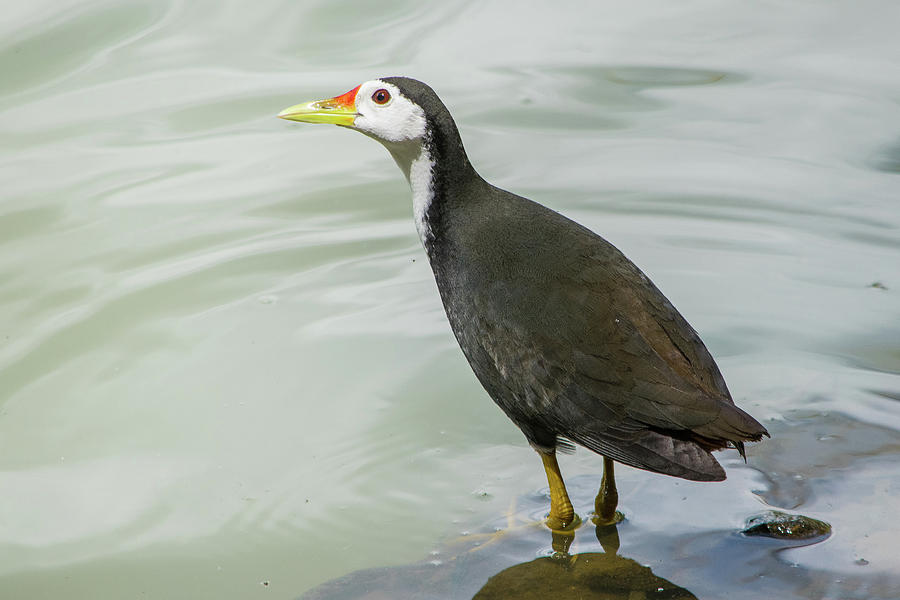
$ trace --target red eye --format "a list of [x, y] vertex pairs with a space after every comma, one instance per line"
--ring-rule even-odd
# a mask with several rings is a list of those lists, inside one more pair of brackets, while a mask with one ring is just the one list
[[382, 88], [374, 92], [372, 96], [372, 99], [376, 104], [383, 105], [387, 104], [391, 99], [391, 96], [388, 90]]

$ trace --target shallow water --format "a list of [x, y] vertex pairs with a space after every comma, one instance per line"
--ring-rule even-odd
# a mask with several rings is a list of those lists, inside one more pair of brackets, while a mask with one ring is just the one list
[[[647, 272], [698, 330], [719, 362], [737, 402], [766, 424], [775, 437], [750, 449], [747, 466], [731, 451], [720, 455], [730, 474], [724, 485], [696, 484], [620, 468], [621, 554], [700, 597], [890, 598], [900, 595], [897, 522], [900, 442], [900, 65], [897, 3], [555, 3], [523, 9], [521, 3], [315, 2], [14, 2], [5, 2], [0, 41], [0, 516], [0, 596], [12, 598], [160, 597], [291, 598], [356, 570], [426, 562], [461, 533], [503, 528], [508, 511], [521, 521], [540, 517], [546, 485], [538, 458], [479, 387], [452, 338], [413, 225], [406, 183], [383, 148], [354, 132], [277, 121], [273, 114], [298, 101], [337, 95], [376, 75], [408, 74], [433, 84], [457, 119], [472, 160], [486, 179], [566, 213], [612, 240]], [[736, 536], [746, 517], [773, 506], [830, 521], [835, 533], [824, 542], [794, 549]], [[537, 530], [460, 574], [470, 597], [486, 580], [485, 564], [505, 568], [546, 554], [550, 532]], [[586, 514], [602, 462], [587, 451], [561, 459], [580, 513]], [[590, 528], [581, 529], [572, 550], [597, 551]]]

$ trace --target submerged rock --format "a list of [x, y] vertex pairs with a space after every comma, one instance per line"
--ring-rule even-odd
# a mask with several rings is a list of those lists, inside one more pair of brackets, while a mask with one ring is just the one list
[[801, 515], [785, 513], [780, 511], [768, 511], [749, 519], [741, 533], [750, 536], [758, 536], [791, 540], [806, 540], [829, 536], [831, 532], [831, 525], [826, 522]]
[[545, 557], [510, 567], [491, 577], [481, 590], [473, 596], [473, 600], [504, 600], [508, 599], [525, 600], [531, 599], [578, 600], [589, 598], [597, 600], [627, 600], [631, 598], [677, 600], [696, 600], [696, 596], [687, 590], [653, 574], [650, 568], [643, 566], [631, 559], [603, 553], [588, 553], [571, 556], [563, 560]]

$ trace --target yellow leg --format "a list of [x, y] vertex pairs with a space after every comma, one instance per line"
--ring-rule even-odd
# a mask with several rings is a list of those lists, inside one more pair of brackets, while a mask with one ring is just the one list
[[614, 461], [608, 457], [604, 457], [604, 471], [599, 492], [595, 500], [595, 524], [601, 525], [619, 523], [622, 519], [621, 513], [616, 512], [618, 501], [618, 495], [615, 483], [614, 474]]
[[555, 451], [548, 453], [540, 453], [546, 473], [550, 489], [551, 503], [550, 513], [547, 519], [547, 526], [553, 529], [564, 529], [575, 520], [575, 512], [567, 493], [556, 458]]

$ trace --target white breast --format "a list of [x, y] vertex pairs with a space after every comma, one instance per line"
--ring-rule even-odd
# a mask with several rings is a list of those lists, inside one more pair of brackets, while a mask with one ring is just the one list
[[412, 194], [414, 220], [422, 244], [427, 248], [426, 242], [433, 234], [427, 222], [427, 213], [434, 197], [433, 180], [433, 169], [434, 163], [425, 145], [420, 143], [413, 144], [384, 144], [388, 149], [408, 180]]
[[433, 235], [426, 219], [426, 216], [434, 197], [433, 184], [433, 168], [434, 164], [427, 150], [423, 145], [420, 155], [412, 162], [409, 173], [409, 182], [412, 193], [413, 209], [415, 224], [422, 244], [427, 248], [426, 241]]

